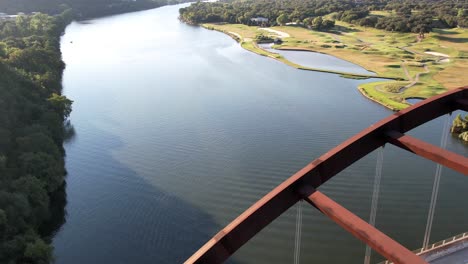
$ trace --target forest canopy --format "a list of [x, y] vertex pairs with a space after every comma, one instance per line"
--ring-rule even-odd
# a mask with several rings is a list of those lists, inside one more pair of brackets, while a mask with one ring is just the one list
[[54, 219], [55, 203], [60, 201], [53, 197], [63, 189], [65, 175], [63, 141], [65, 135], [64, 122], [70, 113], [72, 101], [61, 95], [61, 82], [64, 65], [61, 59], [59, 38], [65, 27], [72, 19], [71, 10], [66, 10], [58, 16], [51, 16], [40, 13], [32, 15], [21, 15], [12, 20], [0, 21], [0, 197], [0, 263], [48, 263], [53, 259], [52, 248], [49, 243], [50, 222], [58, 222]]
[[[408, 0], [285, 0], [225, 0], [217, 2], [197, 2], [188, 7], [180, 9], [180, 18], [186, 22], [195, 24], [204, 23], [216, 23], [220, 22], [253, 25], [271, 26], [290, 23], [315, 29], [326, 29], [332, 27], [334, 19], [362, 26], [373, 27], [389, 31], [422, 33], [427, 32], [434, 28], [468, 27], [468, 1], [446, 0], [437, 1], [427, 0], [416, 1]], [[386, 11], [384, 16], [371, 11]], [[320, 20], [329, 21], [321, 28]], [[259, 23], [258, 17], [263, 18]]]
[[158, 7], [164, 5], [185, 2], [185, 0], [13, 0], [0, 2], [0, 13], [19, 14], [15, 17], [0, 18], [0, 263], [18, 263], [45, 264], [53, 261], [53, 248], [50, 243], [52, 233], [64, 222], [64, 209], [66, 201], [64, 189], [66, 170], [65, 172], [63, 142], [69, 130], [68, 118], [72, 109], [72, 101], [62, 95], [62, 74], [65, 67], [61, 57], [60, 46], [60, 37], [67, 25], [74, 19], [83, 19]]
[[29, 13], [34, 12], [40, 12], [50, 14], [58, 14], [70, 8], [71, 8], [78, 18], [88, 18], [121, 13], [141, 10], [159, 7], [164, 5], [181, 3], [182, 2], [188, 2], [185, 0], [140, 0], [136, 1], [130, 0], [13, 0], [9, 1], [0, 1], [0, 12], [11, 14], [15, 14], [19, 12]]

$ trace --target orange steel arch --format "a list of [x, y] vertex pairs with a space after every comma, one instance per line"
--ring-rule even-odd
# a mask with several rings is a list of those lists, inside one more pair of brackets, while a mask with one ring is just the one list
[[462, 173], [468, 176], [468, 158], [448, 151], [406, 135], [404, 133], [418, 126], [445, 114], [450, 113], [458, 109], [468, 111], [468, 87], [462, 87], [428, 99], [392, 115], [365, 129], [312, 162], [286, 180], [258, 201], [234, 220], [211, 239], [184, 263], [220, 263], [224, 261], [250, 239], [271, 222], [301, 199], [305, 200], [352, 234], [367, 244], [382, 255], [395, 263], [406, 263], [410, 264], [426, 263], [424, 260], [326, 196], [316, 189], [321, 185], [350, 165], [386, 143], [390, 143], [418, 155]]

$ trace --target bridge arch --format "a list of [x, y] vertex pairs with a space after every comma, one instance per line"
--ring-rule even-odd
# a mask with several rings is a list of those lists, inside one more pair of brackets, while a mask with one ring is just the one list
[[303, 199], [315, 207], [346, 230], [367, 244], [386, 258], [396, 263], [403, 263], [414, 264], [427, 262], [406, 248], [317, 190], [317, 188], [350, 165], [386, 143], [390, 143], [425, 158], [457, 171], [468, 176], [468, 158], [443, 149], [420, 140], [404, 134], [412, 129], [438, 117], [457, 110], [468, 111], [468, 87], [462, 87], [428, 99], [390, 116], [370, 126], [310, 163], [279, 185], [249, 208], [219, 232], [184, 263], [220, 263], [224, 261], [255, 235], [294, 204]]

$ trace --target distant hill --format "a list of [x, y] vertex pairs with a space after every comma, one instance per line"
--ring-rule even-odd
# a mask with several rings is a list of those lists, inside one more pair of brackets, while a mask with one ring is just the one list
[[79, 17], [85, 18], [129, 12], [153, 8], [165, 5], [185, 2], [189, 2], [186, 0], [8, 0], [0, 1], [0, 13], [15, 14], [19, 12], [29, 13], [34, 12], [40, 12], [50, 14], [58, 14], [69, 8], [72, 8], [75, 14]]

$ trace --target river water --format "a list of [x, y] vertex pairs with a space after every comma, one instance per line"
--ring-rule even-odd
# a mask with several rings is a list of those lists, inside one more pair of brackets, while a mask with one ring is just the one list
[[[180, 23], [177, 19], [179, 5], [69, 24], [61, 44], [66, 68], [63, 81], [64, 93], [74, 101], [71, 121], [75, 128], [76, 136], [66, 143], [67, 191], [66, 222], [54, 237], [56, 263], [181, 263], [220, 229], [253, 203], [300, 168], [354, 134], [391, 113], [360, 95], [356, 88], [359, 83], [373, 80], [350, 80], [331, 74], [297, 70], [274, 60], [245, 51], [229, 37], [221, 33]], [[386, 146], [379, 208], [376, 221], [379, 228], [411, 249], [419, 248], [422, 242], [435, 165], [425, 160], [390, 146]], [[304, 210], [301, 256], [301, 263], [361, 263], [364, 255], [364, 245], [311, 207], [307, 205]], [[295, 208], [291, 208], [232, 257], [231, 263], [292, 263], [294, 250]], [[332, 179], [320, 189], [366, 220], [369, 216], [376, 155], [372, 153]], [[468, 215], [467, 179], [454, 172], [444, 168], [431, 240], [438, 240], [467, 230]], [[437, 119], [415, 130], [412, 134], [437, 145], [440, 140], [443, 119]], [[450, 137], [449, 148], [463, 154], [468, 155], [467, 148]]]

